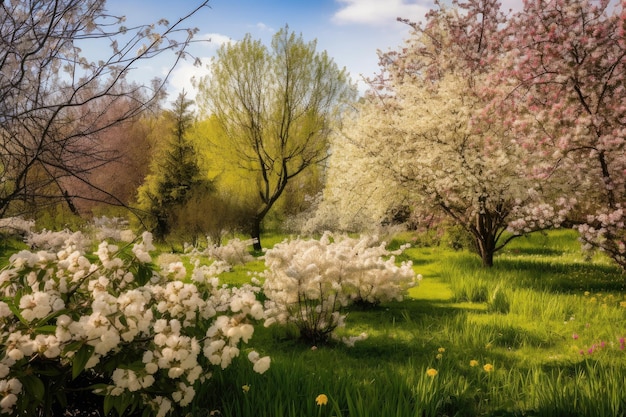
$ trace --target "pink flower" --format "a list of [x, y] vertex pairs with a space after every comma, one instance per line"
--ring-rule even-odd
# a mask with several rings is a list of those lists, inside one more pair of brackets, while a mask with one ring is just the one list
[[579, 336], [577, 333], [573, 333], [572, 336], [573, 339], [576, 340], [580, 337]]

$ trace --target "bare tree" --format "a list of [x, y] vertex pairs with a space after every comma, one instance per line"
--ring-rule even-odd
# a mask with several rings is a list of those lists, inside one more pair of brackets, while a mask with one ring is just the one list
[[[123, 26], [124, 18], [108, 15], [104, 0], [48, 0], [3, 1], [0, 5], [0, 215], [17, 212], [29, 204], [37, 206], [50, 202], [67, 201], [69, 207], [73, 208], [72, 200], [81, 195], [71, 195], [63, 184], [68, 178], [94, 188], [99, 188], [89, 180], [89, 173], [114, 159], [115, 152], [100, 145], [101, 135], [109, 129], [133, 118], [155, 105], [162, 98], [167, 75], [161, 80], [155, 80], [150, 87], [127, 83], [126, 77], [139, 63], [167, 52], [173, 53], [172, 70], [178, 61], [187, 55], [186, 49], [197, 30], [183, 27], [185, 20], [209, 4], [206, 0], [172, 24], [163, 19], [155, 24], [147, 24], [129, 28]], [[80, 48], [92, 44], [108, 52], [93, 61]], [[102, 117], [114, 106], [127, 109], [111, 118]], [[104, 189], [99, 189], [103, 195], [111, 194]]]

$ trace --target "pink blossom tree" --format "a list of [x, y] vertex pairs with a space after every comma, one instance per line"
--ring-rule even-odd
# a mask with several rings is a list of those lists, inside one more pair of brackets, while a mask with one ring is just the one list
[[613, 8], [611, 0], [526, 0], [522, 11], [511, 18], [506, 31], [506, 57], [494, 78], [508, 86], [502, 90], [506, 99], [494, 101], [502, 119], [508, 121], [516, 142], [524, 147], [533, 156], [527, 160], [536, 176], [550, 182], [555, 175], [570, 179], [562, 191], [576, 197], [579, 202], [576, 219], [582, 240], [587, 246], [603, 250], [623, 267], [626, 267], [625, 227], [626, 169], [626, 10], [626, 1]]

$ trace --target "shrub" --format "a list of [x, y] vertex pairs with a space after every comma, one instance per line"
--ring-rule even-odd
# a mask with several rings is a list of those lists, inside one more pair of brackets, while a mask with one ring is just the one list
[[[146, 410], [143, 415], [164, 416], [191, 403], [198, 384], [209, 379], [213, 368], [224, 369], [239, 355], [241, 342], [247, 343], [254, 332], [251, 320], [263, 318], [263, 307], [255, 297], [260, 288], [247, 285], [237, 289], [221, 286], [208, 267], [197, 267], [189, 284], [175, 278], [187, 276], [181, 263], [169, 268], [165, 274], [160, 274], [151, 266], [151, 234], [144, 233], [140, 242], [121, 248], [103, 241], [95, 253], [86, 253], [70, 240], [59, 251], [22, 251], [13, 255], [8, 266], [0, 272], [0, 347], [0, 396], [1, 413], [13, 413], [17, 415], [42, 415], [51, 413], [50, 407], [67, 406], [67, 391], [84, 390], [102, 395], [101, 407], [106, 416], [113, 409], [120, 415], [129, 410]], [[269, 358], [250, 352], [255, 371], [264, 372], [269, 365]]]
[[277, 244], [265, 254], [266, 269], [263, 290], [266, 297], [267, 326], [277, 321], [281, 323], [294, 322], [299, 329], [301, 337], [314, 343], [327, 341], [337, 327], [343, 326], [345, 317], [343, 309], [353, 303], [377, 304], [388, 300], [402, 300], [405, 291], [417, 282], [411, 262], [403, 262], [400, 266], [396, 266], [394, 257], [407, 247], [392, 252], [386, 249], [385, 242], [378, 244], [376, 237], [350, 238], [346, 236], [326, 233], [318, 240], [304, 240], [298, 239]]
[[242, 240], [236, 238], [229, 240], [226, 245], [220, 245], [219, 242], [215, 243], [209, 238], [207, 238], [208, 246], [202, 253], [204, 255], [218, 261], [222, 261], [232, 265], [242, 265], [255, 259], [250, 253], [250, 250], [254, 242], [254, 239]]

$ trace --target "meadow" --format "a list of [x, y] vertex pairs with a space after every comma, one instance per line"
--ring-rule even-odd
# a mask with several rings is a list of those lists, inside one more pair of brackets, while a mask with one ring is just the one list
[[[270, 369], [262, 375], [253, 372], [244, 355], [201, 387], [191, 406], [192, 416], [288, 416], [387, 417], [421, 416], [626, 416], [626, 358], [626, 275], [601, 256], [589, 257], [582, 253], [574, 231], [561, 230], [516, 239], [497, 257], [493, 269], [483, 269], [477, 255], [440, 246], [409, 248], [398, 260], [410, 260], [423, 279], [404, 301], [386, 303], [373, 307], [351, 306], [341, 335], [368, 334], [368, 338], [349, 347], [337, 342], [314, 347], [299, 340], [294, 328], [256, 326], [250, 345], [273, 360]], [[247, 281], [247, 270], [262, 270], [263, 262], [256, 260], [221, 276], [225, 281], [234, 285]], [[390, 242], [392, 246], [415, 239], [407, 233]]]

